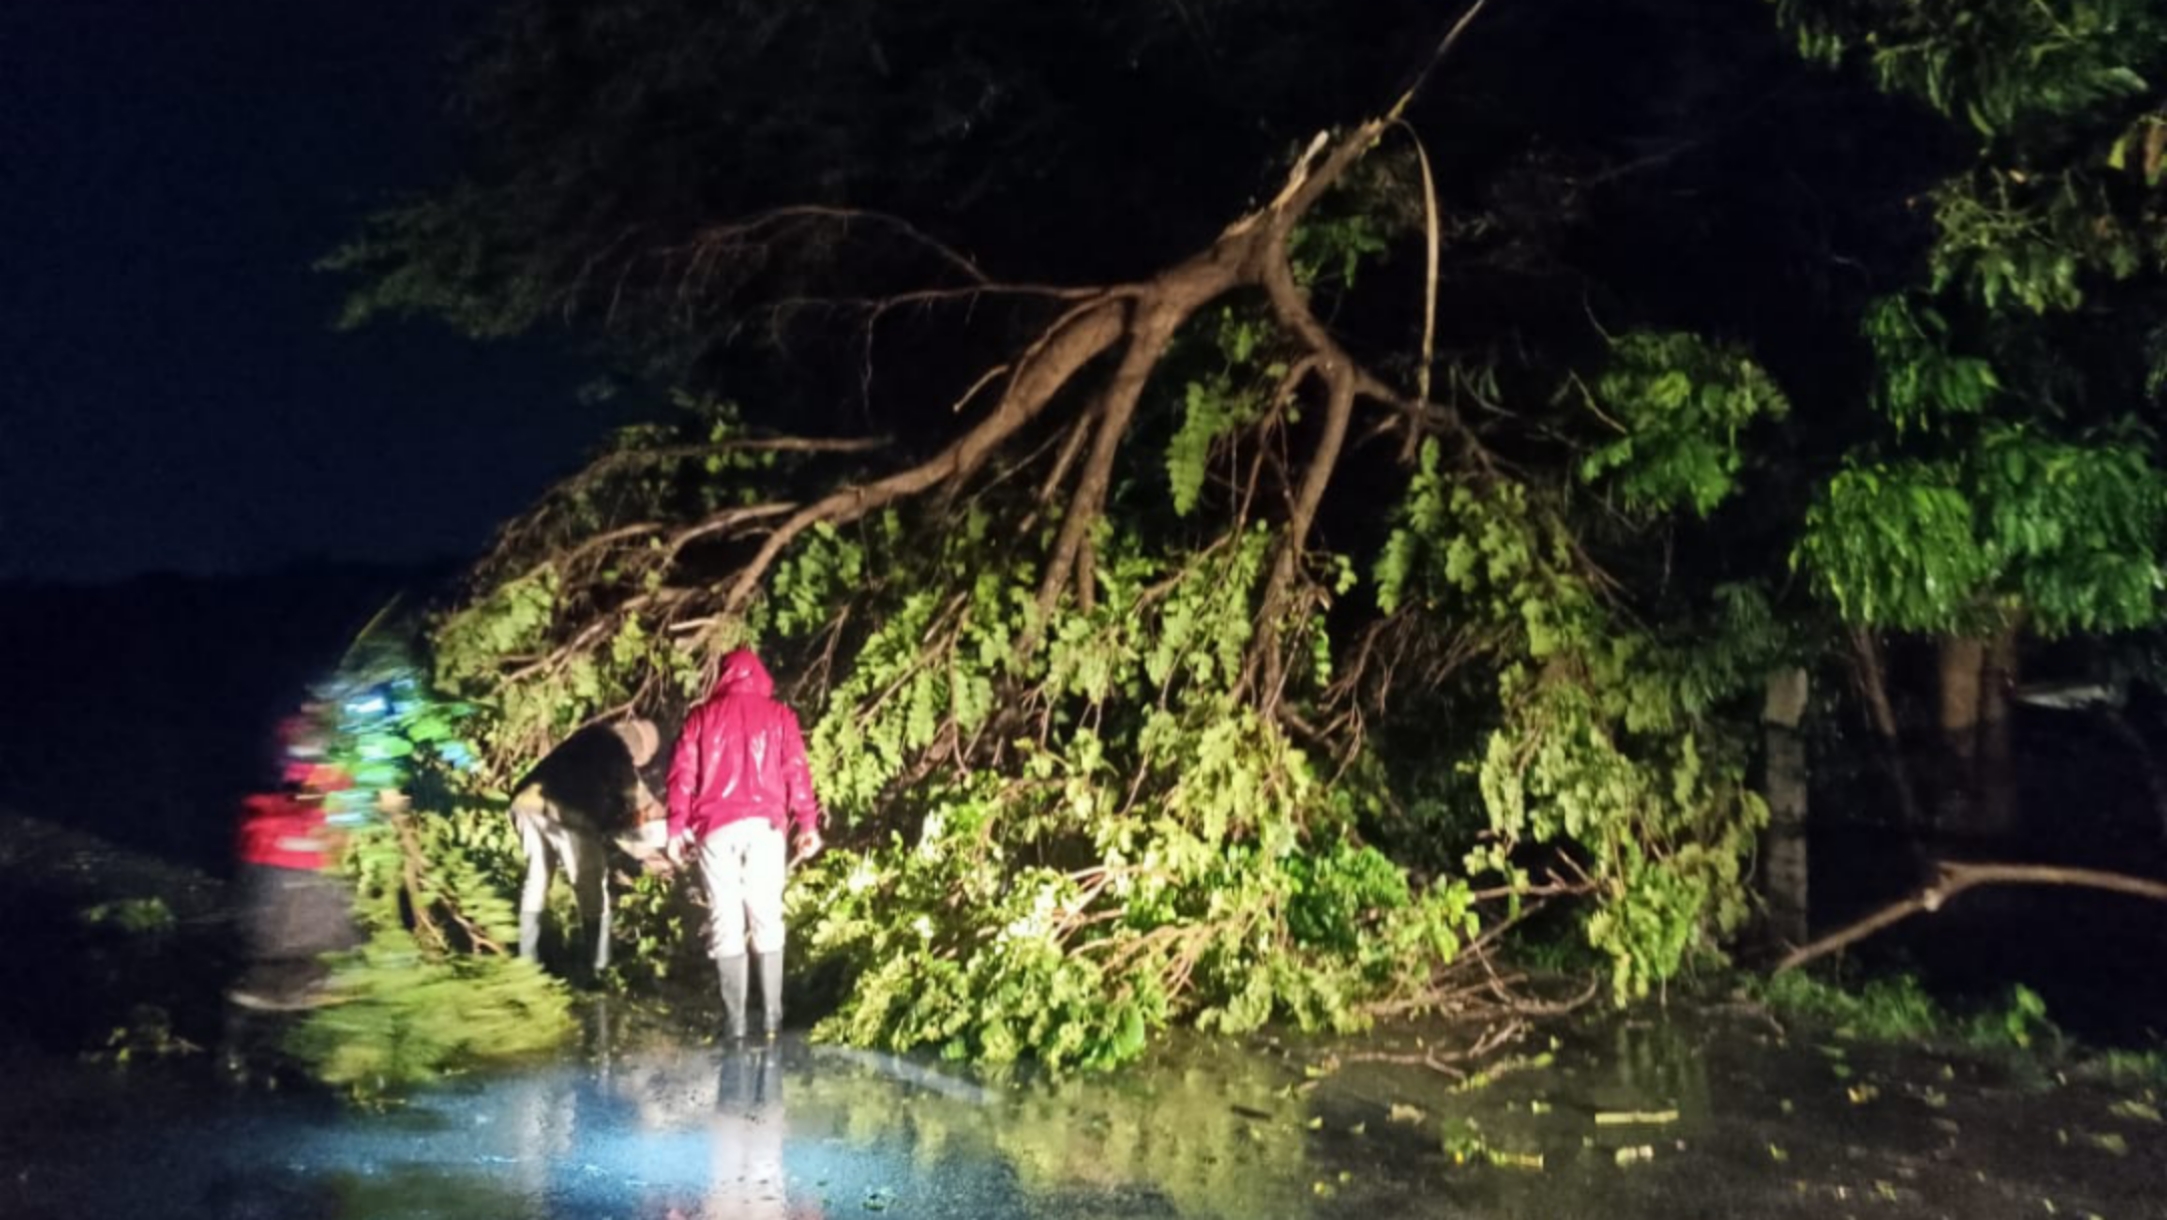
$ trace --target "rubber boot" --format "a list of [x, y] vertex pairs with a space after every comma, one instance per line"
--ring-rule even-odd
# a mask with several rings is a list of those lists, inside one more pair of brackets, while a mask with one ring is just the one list
[[716, 958], [719, 969], [722, 997], [725, 1009], [727, 1038], [733, 1042], [740, 1042], [746, 1037], [746, 1014], [748, 983], [748, 961], [745, 954]]
[[784, 949], [778, 948], [759, 954], [764, 1019], [763, 1032], [769, 1042], [775, 1041], [781, 1029], [783, 1012], [782, 994], [784, 963]]
[[532, 960], [538, 956], [541, 927], [541, 910], [521, 909], [519, 916], [519, 956]]
[[779, 1117], [782, 1100], [782, 1077], [781, 1073], [782, 1055], [780, 1047], [763, 1049], [757, 1068], [757, 1082], [754, 1100], [756, 1104], [771, 1115]]
[[748, 1113], [755, 1103], [756, 1081], [752, 1056], [759, 1054], [760, 1049], [747, 1049], [724, 1056], [721, 1063], [717, 1091], [717, 1110], [725, 1114], [742, 1115]]

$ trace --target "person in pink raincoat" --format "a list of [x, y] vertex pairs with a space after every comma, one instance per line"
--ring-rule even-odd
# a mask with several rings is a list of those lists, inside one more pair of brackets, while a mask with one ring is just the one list
[[773, 697], [773, 681], [754, 652], [741, 648], [725, 656], [712, 694], [691, 712], [678, 739], [667, 782], [669, 857], [679, 861], [696, 854], [711, 903], [710, 950], [718, 965], [729, 1038], [745, 1037], [749, 972], [748, 951], [758, 960], [765, 1035], [772, 1040], [781, 1028], [784, 951], [783, 890], [788, 867], [821, 849], [821, 815], [797, 717]]

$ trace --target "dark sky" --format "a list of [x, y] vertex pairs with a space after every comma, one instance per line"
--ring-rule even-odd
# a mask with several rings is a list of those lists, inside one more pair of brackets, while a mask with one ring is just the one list
[[469, 0], [15, 0], [0, 4], [0, 579], [104, 580], [146, 571], [251, 571], [306, 557], [406, 561], [469, 553], [599, 437], [608, 422], [572, 402], [578, 371], [542, 347], [479, 346], [425, 324], [379, 326], [353, 335], [331, 331], [343, 285], [309, 267], [375, 206], [446, 175], [450, 156], [447, 55], [478, 6]]

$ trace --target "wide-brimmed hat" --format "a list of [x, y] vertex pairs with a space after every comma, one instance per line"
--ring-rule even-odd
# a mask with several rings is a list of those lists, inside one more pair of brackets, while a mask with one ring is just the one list
[[611, 729], [624, 742], [630, 753], [635, 766], [644, 765], [653, 758], [659, 748], [659, 733], [654, 723], [646, 719], [635, 718], [616, 723]]

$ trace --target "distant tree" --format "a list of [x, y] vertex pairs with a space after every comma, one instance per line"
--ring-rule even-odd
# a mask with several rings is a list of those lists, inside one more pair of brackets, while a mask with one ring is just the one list
[[[1880, 88], [1916, 99], [1955, 124], [1969, 155], [1914, 203], [1933, 233], [1920, 274], [1870, 305], [1861, 325], [1874, 357], [1866, 395], [1876, 422], [1822, 485], [1805, 517], [1797, 558], [1853, 629], [1874, 673], [1875, 632], [1931, 636], [1939, 646], [1940, 811], [1949, 830], [2008, 833], [2016, 820], [2008, 695], [2018, 676], [2019, 638], [2126, 632], [2159, 624], [2167, 578], [2167, 486], [2155, 423], [2167, 369], [2167, 230], [2161, 227], [2167, 127], [2167, 12], [2140, 0], [2037, 0], [1898, 5], [1837, 0], [1785, 0], [1776, 7], [1810, 59], [1868, 69]], [[1883, 702], [1883, 732], [1897, 729]]]
[[[559, 318], [592, 328], [641, 369], [685, 387], [751, 398], [743, 379], [765, 370], [756, 410], [832, 428], [820, 396], [858, 399], [853, 359], [821, 379], [803, 359], [762, 370], [751, 357], [770, 346], [856, 345], [926, 334], [920, 314], [967, 309], [1001, 318], [1040, 301], [1028, 285], [1137, 278], [1189, 253], [1272, 182], [1264, 168], [1321, 127], [1372, 106], [1415, 65], [1402, 39], [1435, 40], [1443, 19], [1408, 0], [1223, 0], [1015, 5], [983, 0], [931, 6], [774, 0], [624, 0], [578, 5], [528, 0], [504, 5], [465, 61], [460, 113], [475, 140], [457, 184], [381, 216], [331, 263], [371, 277], [348, 309], [351, 322], [386, 313], [439, 316], [478, 336], [510, 335]], [[980, 348], [1012, 342], [1016, 332], [994, 324], [981, 333]]]

